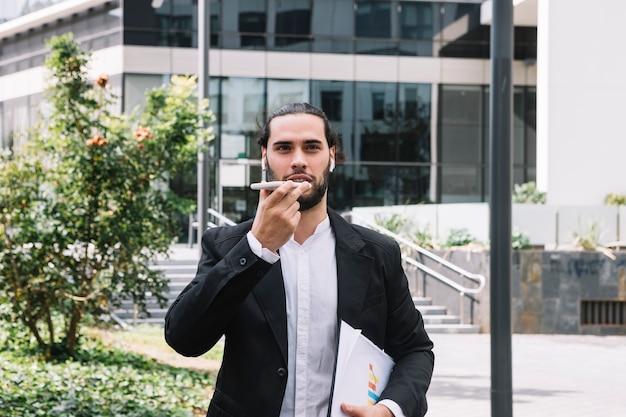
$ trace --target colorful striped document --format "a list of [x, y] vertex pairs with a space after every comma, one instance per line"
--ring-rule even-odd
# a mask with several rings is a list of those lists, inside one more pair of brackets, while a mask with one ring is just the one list
[[363, 335], [359, 329], [355, 329], [348, 324], [342, 321], [340, 325], [339, 336], [339, 343], [335, 376], [330, 409], [330, 417], [343, 417], [347, 416], [340, 408], [342, 403], [357, 405], [374, 405], [379, 399], [380, 395], [387, 384], [389, 377], [394, 365], [393, 359]]

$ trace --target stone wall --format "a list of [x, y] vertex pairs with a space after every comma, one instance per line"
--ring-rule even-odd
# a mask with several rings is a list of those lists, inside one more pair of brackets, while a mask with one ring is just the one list
[[626, 324], [618, 325], [581, 325], [581, 301], [622, 301], [626, 304], [626, 253], [615, 252], [613, 260], [603, 252], [585, 251], [543, 251], [526, 250], [514, 251], [512, 262], [512, 306], [513, 328], [515, 333], [582, 334], [626, 334]]
[[[512, 327], [514, 333], [541, 334], [569, 334], [626, 335], [626, 324], [616, 325], [581, 325], [581, 311], [582, 301], [609, 301], [626, 303], [626, 252], [616, 252], [610, 255], [615, 259], [602, 252], [586, 251], [566, 251], [520, 250], [512, 253], [511, 299]], [[470, 251], [460, 249], [452, 251], [438, 251], [438, 255], [471, 272], [487, 276], [487, 284], [481, 293], [476, 296], [473, 305], [466, 299], [463, 305], [465, 318], [473, 313], [474, 324], [479, 324], [482, 333], [490, 333], [490, 264], [488, 251]], [[451, 314], [460, 314], [461, 306], [458, 293], [432, 279], [421, 277], [419, 291], [432, 298], [434, 303], [446, 305]], [[433, 262], [422, 260], [430, 267], [466, 286], [472, 285]]]

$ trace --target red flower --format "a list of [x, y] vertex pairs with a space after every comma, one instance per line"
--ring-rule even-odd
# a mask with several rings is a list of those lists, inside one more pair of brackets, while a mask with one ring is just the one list
[[108, 141], [100, 135], [94, 135], [92, 138], [86, 141], [87, 146], [104, 146], [108, 144]]
[[106, 87], [108, 83], [109, 77], [107, 74], [101, 74], [95, 81], [95, 82], [99, 87], [104, 88]]
[[153, 136], [150, 132], [150, 128], [148, 127], [139, 126], [139, 127], [134, 133], [134, 135], [138, 142], [140, 142], [146, 139], [154, 137]]

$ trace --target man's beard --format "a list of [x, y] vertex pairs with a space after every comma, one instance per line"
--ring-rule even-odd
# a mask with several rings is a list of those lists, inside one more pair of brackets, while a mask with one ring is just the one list
[[[322, 179], [318, 184], [313, 176], [312, 186], [311, 190], [305, 195], [301, 195], [298, 199], [300, 206], [299, 211], [306, 211], [314, 207], [322, 201], [327, 191], [329, 182], [330, 164], [326, 168], [323, 174]], [[268, 162], [267, 171], [267, 180], [270, 181], [279, 180], [275, 175]], [[296, 170], [285, 177], [283, 180], [285, 180], [289, 177], [298, 174], [305, 174], [305, 172], [301, 170]]]

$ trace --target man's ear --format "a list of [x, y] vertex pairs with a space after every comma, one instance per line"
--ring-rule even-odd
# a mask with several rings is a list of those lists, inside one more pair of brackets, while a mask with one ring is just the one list
[[267, 166], [267, 163], [266, 158], [267, 158], [266, 154], [266, 150], [262, 148], [261, 163], [261, 167], [262, 171], [265, 171]]

